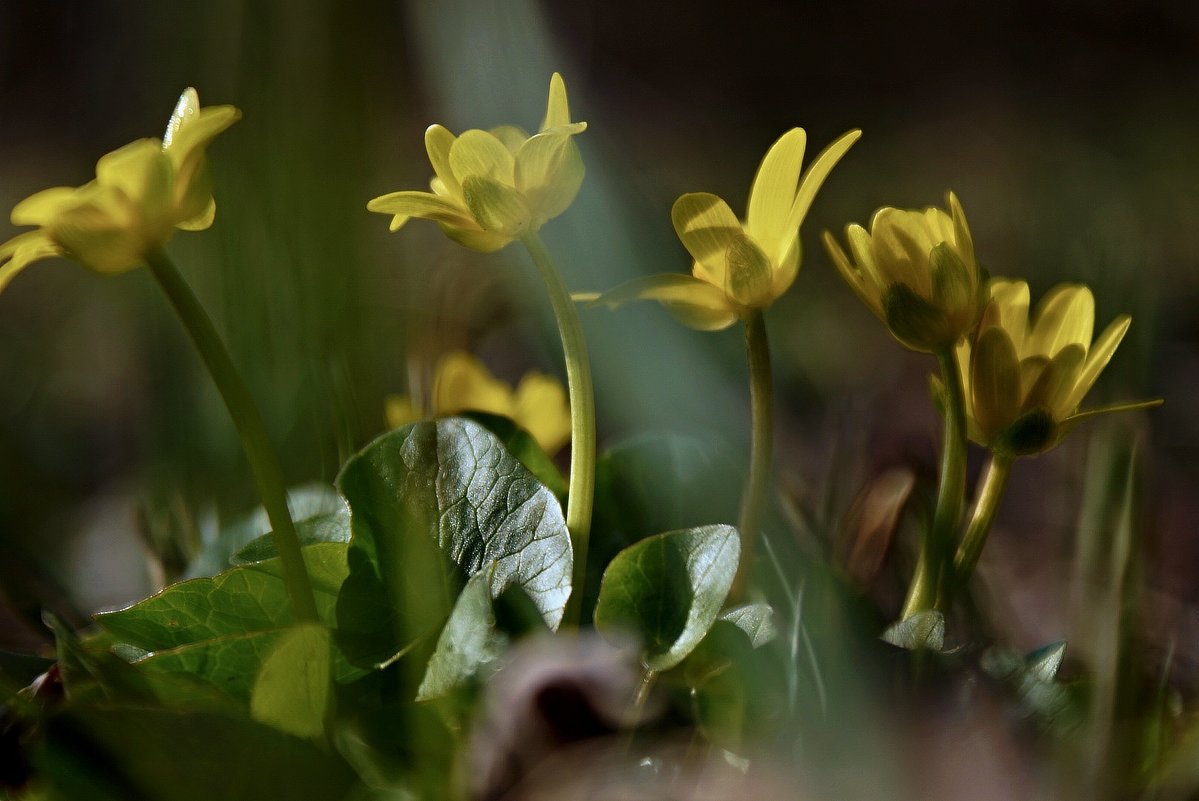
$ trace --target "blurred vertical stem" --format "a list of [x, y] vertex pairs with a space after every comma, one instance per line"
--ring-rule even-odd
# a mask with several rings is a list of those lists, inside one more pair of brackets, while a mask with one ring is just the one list
[[958, 588], [964, 588], [977, 563], [1005, 491], [1012, 465], [1013, 458], [996, 454], [992, 456], [981, 481], [973, 513], [955, 557], [955, 581]]
[[953, 566], [953, 548], [954, 536], [960, 521], [965, 491], [966, 469], [966, 432], [964, 402], [958, 366], [952, 346], [936, 353], [946, 391], [942, 453], [937, 501], [932, 523], [922, 542], [915, 571], [901, 615], [901, 620], [920, 612], [936, 609], [942, 600], [942, 594]]
[[768, 339], [762, 311], [755, 311], [745, 321], [745, 337], [750, 386], [752, 436], [749, 477], [743, 494], [739, 525], [742, 545], [739, 566], [730, 594], [730, 600], [735, 601], [743, 594], [755, 553], [763, 511], [767, 497], [772, 459], [773, 421], [773, 389]]
[[281, 559], [285, 584], [297, 622], [318, 622], [312, 587], [307, 574], [299, 542], [287, 503], [286, 487], [279, 459], [270, 442], [261, 416], [244, 382], [236, 369], [211, 320], [167, 255], [159, 249], [146, 254], [147, 264], [186, 328], [221, 395], [237, 429], [272, 529], [272, 535]]
[[571, 408], [571, 451], [566, 522], [573, 544], [574, 554], [572, 592], [562, 620], [567, 625], [577, 625], [580, 619], [593, 503], [596, 450], [594, 395], [589, 360], [581, 325], [574, 303], [542, 240], [535, 232], [529, 232], [521, 238], [546, 286], [554, 312], [564, 352]]

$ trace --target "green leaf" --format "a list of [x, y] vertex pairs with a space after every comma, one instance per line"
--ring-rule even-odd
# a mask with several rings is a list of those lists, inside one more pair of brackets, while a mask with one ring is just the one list
[[291, 801], [322, 801], [344, 798], [356, 778], [342, 759], [311, 744], [246, 718], [206, 712], [122, 708], [118, 710], [75, 704], [67, 712], [48, 721], [44, 745], [38, 750], [39, 781], [49, 785], [51, 798], [174, 801], [259, 801], [263, 799], [287, 799]]
[[185, 675], [198, 678], [216, 687], [238, 702], [245, 703], [251, 701], [251, 688], [262, 666], [281, 641], [287, 629], [273, 629], [225, 636], [180, 646], [172, 649], [152, 653], [132, 664], [143, 674]]
[[[265, 509], [260, 506], [252, 512], [221, 528], [218, 534], [207, 543], [188, 567], [185, 578], [192, 578], [213, 576], [233, 566], [231, 558], [234, 553], [256, 539], [269, 533], [271, 528]], [[313, 484], [293, 488], [288, 491], [288, 504], [293, 519], [297, 524], [309, 519], [336, 512], [345, 508], [345, 503], [333, 488], [323, 484]]]
[[[231, 569], [212, 578], [197, 578], [169, 586], [157, 594], [124, 609], [94, 616], [97, 623], [120, 640], [151, 652], [174, 648], [215, 638], [289, 627], [294, 622], [279, 560], [273, 559]], [[348, 572], [346, 559], [347, 545], [338, 543], [323, 543], [302, 548], [321, 619], [332, 623], [337, 594]]]
[[[313, 516], [295, 523], [296, 533], [302, 547], [325, 542], [342, 543], [349, 543], [351, 534], [350, 513], [343, 501], [343, 506], [335, 511]], [[258, 562], [278, 557], [278, 553], [273, 534], [268, 533], [251, 541], [231, 555], [230, 562], [235, 566]]]
[[510, 419], [502, 416], [476, 411], [469, 411], [461, 416], [479, 423], [497, 437], [508, 451], [514, 456], [543, 484], [559, 498], [565, 498], [568, 487], [567, 482], [552, 460], [538, 444], [531, 434]]
[[718, 619], [731, 623], [741, 629], [748, 636], [752, 647], [757, 648], [770, 642], [777, 636], [777, 630], [773, 620], [773, 610], [768, 603], [755, 603], [738, 606], [727, 610], [720, 615]]
[[513, 584], [524, 589], [549, 626], [557, 628], [571, 589], [572, 550], [559, 502], [484, 426], [462, 417], [413, 424], [383, 435], [346, 463], [337, 482], [352, 511], [353, 539], [348, 553], [350, 572], [338, 602], [339, 639], [358, 665], [383, 665], [418, 639], [439, 630], [465, 580], [493, 562], [495, 566], [488, 588], [493, 599]]
[[942, 613], [932, 610], [916, 613], [888, 627], [881, 636], [884, 641], [901, 648], [914, 651], [924, 649], [939, 651], [944, 648], [945, 621]]
[[483, 668], [498, 659], [507, 644], [507, 638], [497, 630], [489, 587], [493, 568], [486, 568], [473, 575], [460, 594], [429, 662], [417, 695], [418, 702], [444, 696], [476, 675]]
[[256, 677], [250, 697], [251, 716], [256, 720], [298, 737], [317, 738], [323, 734], [325, 720], [329, 712], [331, 695], [331, 643], [329, 630], [320, 624], [303, 624], [287, 631], [281, 636]]
[[725, 525], [712, 525], [668, 532], [650, 537], [625, 549], [613, 559], [604, 574], [595, 611], [595, 624], [602, 631], [630, 629], [642, 636], [645, 648], [644, 662], [650, 669], [660, 671], [677, 665], [703, 638], [713, 624], [727, 595], [737, 568], [740, 552], [740, 538], [735, 528]]

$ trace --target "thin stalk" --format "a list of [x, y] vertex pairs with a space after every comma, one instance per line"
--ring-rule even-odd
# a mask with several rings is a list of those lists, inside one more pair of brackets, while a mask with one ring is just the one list
[[957, 362], [951, 347], [936, 353], [946, 391], [945, 416], [938, 494], [933, 520], [922, 542], [915, 572], [901, 616], [903, 620], [916, 613], [936, 609], [943, 599], [943, 592], [953, 567], [952, 559], [954, 538], [961, 519], [966, 479], [966, 432], [964, 402]]
[[183, 323], [218, 389], [236, 427], [272, 529], [272, 536], [281, 559], [284, 580], [297, 622], [318, 622], [313, 593], [287, 503], [286, 487], [280, 462], [271, 444], [260, 414], [244, 382], [236, 369], [211, 320], [168, 256], [159, 249], [146, 254], [147, 264]]
[[571, 409], [571, 451], [566, 524], [572, 540], [574, 555], [572, 592], [562, 620], [567, 625], [577, 625], [581, 615], [581, 603], [584, 587], [594, 491], [596, 448], [594, 393], [588, 355], [581, 325], [575, 305], [543, 242], [535, 232], [531, 232], [521, 238], [546, 286], [554, 312], [564, 352]]
[[1012, 465], [1012, 458], [994, 454], [981, 479], [973, 512], [955, 558], [955, 580], [959, 587], [964, 587], [976, 565], [984, 546], [1006, 488]]
[[751, 449], [749, 477], [743, 494], [739, 525], [741, 536], [741, 553], [738, 571], [729, 595], [732, 600], [738, 599], [744, 590], [756, 551], [762, 516], [768, 495], [772, 457], [773, 431], [773, 387], [768, 338], [762, 313], [756, 310], [745, 321], [745, 338], [750, 387], [751, 413]]

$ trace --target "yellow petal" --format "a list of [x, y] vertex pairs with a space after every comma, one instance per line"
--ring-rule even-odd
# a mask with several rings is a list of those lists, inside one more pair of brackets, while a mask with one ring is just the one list
[[693, 276], [675, 273], [649, 276], [630, 281], [600, 295], [594, 302], [614, 308], [631, 300], [651, 300], [659, 302], [682, 323], [697, 330], [709, 331], [720, 330], [732, 324], [739, 318], [723, 290]]
[[969, 369], [971, 393], [968, 399], [981, 432], [988, 441], [999, 431], [1013, 422], [1020, 411], [1021, 391], [1019, 369], [1016, 351], [1010, 339], [1002, 329], [991, 328], [983, 331], [974, 345]]
[[991, 298], [984, 311], [980, 326], [985, 327], [995, 326], [1004, 328], [1008, 333], [1019, 354], [1024, 354], [1030, 299], [1029, 289], [1027, 283], [1003, 278], [991, 278], [988, 284], [988, 290]]
[[551, 376], [531, 372], [522, 377], [516, 388], [514, 398], [514, 420], [529, 432], [545, 452], [552, 455], [570, 440], [571, 428], [570, 410], [566, 392], [560, 381]]
[[73, 187], [54, 187], [39, 192], [19, 202], [14, 208], [11, 214], [11, 220], [14, 225], [47, 225], [57, 213], [77, 202], [77, 189]]
[[872, 219], [870, 239], [873, 261], [879, 275], [880, 286], [887, 287], [895, 283], [901, 283], [922, 297], [927, 298], [931, 295], [931, 279], [928, 268], [928, 257], [934, 244], [928, 235], [922, 213], [886, 207], [879, 210]]
[[786, 229], [799, 229], [818, 191], [833, 168], [850, 148], [861, 137], [861, 131], [855, 129], [844, 134], [826, 147], [813, 161], [802, 179], [792, 206]]
[[216, 208], [215, 200], [209, 194], [207, 204], [201, 212], [195, 216], [191, 218], [183, 220], [176, 225], [180, 230], [194, 231], [205, 230], [211, 226], [215, 218]]
[[447, 129], [440, 125], [435, 124], [426, 129], [424, 139], [427, 153], [436, 176], [441, 182], [446, 194], [456, 197], [461, 197], [461, 186], [450, 165], [449, 154], [456, 137]]
[[513, 186], [515, 160], [513, 155], [503, 143], [494, 135], [486, 131], [473, 129], [465, 132], [452, 143], [449, 153], [449, 160], [453, 174], [462, 184], [468, 176], [482, 177]]
[[[857, 266], [850, 260], [829, 230], [822, 233], [822, 241], [834, 265], [845, 281], [871, 311], [882, 319], [884, 315], [881, 303], [881, 285], [865, 272], [860, 260]], [[866, 247], [870, 246], [868, 237], [860, 226], [852, 224], [847, 227], [847, 236], [852, 246], [856, 243], [861, 246], [861, 234], [866, 236]], [[867, 252], [867, 263], [872, 263], [872, 257]]]
[[798, 232], [792, 237], [780, 260], [773, 264], [772, 294], [776, 298], [781, 297], [790, 287], [797, 276], [801, 262], [802, 248]]
[[1158, 407], [1164, 403], [1162, 398], [1148, 400], [1116, 403], [1110, 404], [1081, 411], [1065, 419], [1062, 423], [1062, 427], [1067, 429], [1080, 422], [1093, 417], [1120, 412], [1131, 411]]
[[[476, 252], [488, 253], [498, 251], [512, 242], [514, 238], [499, 233], [449, 225], [444, 223], [437, 223], [446, 236], [453, 241]], [[392, 231], [397, 229], [393, 221]]]
[[571, 124], [569, 105], [563, 77], [556, 71], [551, 77], [546, 110], [540, 129], [542, 131]]
[[464, 411], [474, 410], [511, 417], [513, 413], [512, 392], [508, 385], [494, 377], [481, 361], [472, 355], [462, 351], [454, 351], [443, 357], [435, 372], [432, 396], [432, 409], [436, 416], [452, 415]]
[[413, 190], [406, 190], [377, 197], [368, 202], [367, 207], [370, 211], [409, 218], [414, 217], [473, 228], [478, 228], [468, 210], [430, 193]]
[[477, 175], [469, 175], [463, 181], [463, 194], [464, 200], [473, 217], [484, 230], [515, 238], [529, 230], [533, 221], [530, 209], [522, 194], [517, 189], [498, 181]]
[[1052, 357], [1062, 348], [1070, 344], [1079, 344], [1084, 350], [1089, 347], [1093, 333], [1094, 311], [1094, 298], [1089, 288], [1079, 284], [1061, 284], [1051, 289], [1038, 305], [1028, 344], [1029, 352]]
[[1130, 326], [1131, 317], [1125, 314], [1118, 317], [1107, 327], [1088, 350], [1084, 364], [1077, 377], [1075, 385], [1066, 404], [1070, 412], [1078, 407], [1114, 354]]
[[789, 243], [794, 231], [788, 228], [788, 222], [798, 187], [806, 141], [806, 132], [801, 128], [793, 128], [781, 136], [770, 148], [761, 163], [752, 184], [748, 201], [746, 226], [751, 236], [766, 249], [769, 257], [779, 261], [783, 255], [782, 248]]
[[409, 396], [390, 395], [385, 398], [385, 416], [387, 425], [391, 430], [423, 419], [423, 415]]
[[508, 150], [515, 156], [518, 152], [521, 146], [530, 138], [528, 132], [517, 126], [508, 124], [489, 129], [489, 132], [503, 143]]
[[103, 156], [98, 162], [96, 168], [97, 183], [102, 186], [119, 190], [131, 201], [140, 208], [160, 213], [168, 207], [172, 175], [170, 161], [163, 153], [157, 139], [140, 139]]
[[974, 269], [976, 264], [973, 241], [964, 212], [956, 195], [951, 190], [947, 195], [947, 202], [950, 212], [954, 236], [953, 241], [959, 254], [968, 267]]
[[515, 176], [517, 189], [525, 196], [537, 226], [565, 211], [574, 200], [582, 184], [585, 168], [577, 147], [570, 136], [554, 133], [543, 133], [532, 137], [522, 144], [516, 157]]
[[677, 234], [696, 263], [695, 275], [719, 288], [724, 289], [726, 268], [726, 252], [734, 239], [743, 235], [742, 226], [725, 201], [711, 193], [688, 193], [678, 198], [671, 209], [672, 221]]
[[21, 234], [0, 245], [0, 293], [13, 278], [29, 264], [40, 259], [62, 255], [62, 249], [53, 242], [44, 230], [35, 230]]
[[1071, 343], [1061, 348], [1050, 360], [1024, 398], [1023, 405], [1025, 412], [1040, 408], [1048, 412], [1055, 421], [1063, 420], [1073, 409], [1064, 406], [1077, 381], [1077, 377], [1085, 358], [1085, 348], [1077, 343]]
[[771, 265], [767, 256], [750, 237], [742, 233], [733, 239], [726, 252], [726, 268], [725, 292], [735, 303], [743, 307], [755, 309], [765, 309], [773, 302]]
[[48, 232], [50, 237], [62, 247], [65, 252], [90, 268], [103, 273], [118, 273], [141, 265], [146, 247], [163, 245], [168, 237], [149, 244], [135, 226], [130, 225], [121, 204], [124, 196], [93, 203], [87, 203], [58, 214]]
[[194, 90], [188, 89], [181, 98], [169, 122], [162, 141], [162, 146], [178, 169], [206, 147], [220, 134], [237, 122], [241, 116], [240, 110], [230, 105], [222, 105], [200, 108]]

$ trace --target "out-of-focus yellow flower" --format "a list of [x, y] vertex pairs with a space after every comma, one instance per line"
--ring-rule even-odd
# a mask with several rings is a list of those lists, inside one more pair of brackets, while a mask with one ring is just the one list
[[601, 294], [577, 295], [576, 299], [589, 300], [614, 307], [630, 300], [657, 300], [687, 326], [700, 330], [719, 330], [768, 307], [790, 287], [797, 275], [801, 259], [799, 229], [818, 191], [834, 166], [862, 133], [857, 130], [847, 132], [823, 150], [800, 177], [807, 136], [803, 129], [793, 128], [777, 140], [766, 153], [751, 187], [746, 218], [742, 223], [724, 200], [710, 193], [691, 193], [681, 196], [672, 207], [672, 220], [677, 234], [694, 260], [691, 274], [661, 274], [638, 279]]
[[903, 345], [915, 351], [932, 352], [949, 348], [972, 331], [986, 301], [983, 272], [978, 264], [966, 218], [954, 193], [947, 194], [948, 213], [934, 206], [918, 211], [885, 207], [874, 213], [868, 233], [860, 224], [847, 225], [846, 233], [852, 261], [830, 233], [826, 231], [822, 239], [834, 263], [852, 289]]
[[456, 137], [442, 125], [430, 125], [425, 134], [425, 145], [435, 174], [430, 183], [432, 192], [400, 191], [377, 197], [368, 203], [368, 210], [394, 216], [389, 227], [395, 232], [413, 217], [433, 220], [451, 240], [481, 252], [497, 251], [526, 233], [536, 231], [547, 221], [564, 212], [577, 195], [584, 176], [584, 166], [573, 137], [586, 129], [586, 122], [571, 122], [565, 85], [559, 73], [552, 74], [545, 116], [538, 133], [532, 137], [516, 126], [503, 126], [487, 131], [471, 129]]
[[565, 390], [556, 378], [536, 372], [526, 373], [515, 388], [498, 379], [473, 355], [458, 350], [445, 355], [436, 367], [428, 416], [408, 396], [391, 396], [386, 401], [386, 414], [388, 425], [394, 428], [431, 416], [446, 416], [468, 411], [479, 411], [508, 417], [530, 433], [545, 452], [552, 455], [570, 440], [571, 418]]
[[988, 281], [990, 299], [985, 308], [976, 335], [961, 342], [956, 348], [966, 405], [969, 438], [1005, 456], [1031, 455], [1052, 448], [1074, 424], [1090, 416], [1158, 405], [1160, 400], [1112, 405], [1079, 412], [1081, 402], [1115, 352], [1132, 321], [1128, 314], [1119, 315], [1092, 343], [1094, 323], [1094, 298], [1088, 286], [1077, 284], [1060, 284], [1048, 292], [1030, 319], [1030, 293], [1026, 282], [998, 278]]
[[147, 253], [164, 245], [178, 229], [201, 230], [211, 226], [216, 210], [206, 155], [207, 144], [240, 118], [240, 110], [228, 105], [200, 108], [197, 92], [190, 87], [181, 95], [162, 140], [152, 138], [140, 139], [102, 157], [96, 165], [96, 179], [78, 188], [56, 187], [39, 192], [16, 205], [11, 216], [13, 224], [39, 226], [0, 245], [0, 290], [30, 262], [53, 256], [69, 256], [98, 272], [109, 274], [124, 272], [143, 263]]

